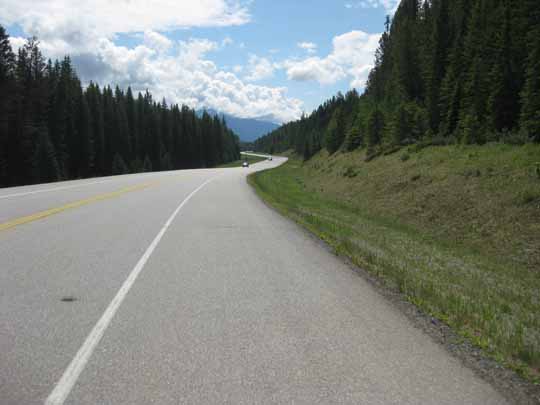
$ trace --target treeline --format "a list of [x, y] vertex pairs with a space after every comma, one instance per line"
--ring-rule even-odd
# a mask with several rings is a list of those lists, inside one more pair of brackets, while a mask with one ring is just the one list
[[118, 88], [100, 87], [92, 82], [84, 89], [68, 57], [54, 62], [44, 60], [35, 38], [31, 39], [14, 55], [4, 28], [0, 26], [0, 186], [10, 186], [117, 174], [190, 168], [210, 167], [239, 159], [239, 139], [226, 125], [224, 120], [205, 112], [200, 116], [187, 106], [167, 105], [166, 101], [156, 102], [149, 93], [134, 95], [129, 87], [125, 92]]
[[447, 144], [454, 143], [477, 144], [496, 141], [515, 143], [540, 142], [540, 5], [537, 0], [402, 0], [392, 21], [388, 18], [375, 57], [375, 65], [369, 75], [365, 91], [361, 96], [353, 90], [345, 95], [339, 94], [321, 106], [309, 116], [283, 126], [256, 142], [256, 149], [274, 153], [292, 148], [307, 159], [324, 147], [331, 153], [366, 146], [370, 156], [392, 148], [414, 143], [425, 144]]

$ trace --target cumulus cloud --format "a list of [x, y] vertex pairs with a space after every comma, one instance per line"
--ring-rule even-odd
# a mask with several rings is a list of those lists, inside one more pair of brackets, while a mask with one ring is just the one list
[[0, 16], [5, 24], [19, 23], [26, 31], [41, 37], [78, 35], [82, 32], [96, 31], [105, 36], [109, 37], [117, 33], [136, 32], [148, 30], [167, 30], [179, 28], [241, 25], [249, 21], [249, 14], [246, 7], [237, 1], [225, 0], [200, 0], [194, 1], [180, 0], [176, 1], [164, 0], [83, 0], [79, 1], [65, 0], [48, 0], [44, 1], [28, 0], [3, 0], [0, 6]]
[[305, 50], [309, 53], [315, 53], [317, 48], [317, 46], [315, 43], [311, 42], [301, 42], [297, 44], [298, 47]]
[[146, 30], [144, 33], [143, 42], [146, 46], [158, 52], [166, 52], [170, 49], [172, 45], [172, 41], [165, 36], [157, 32], [149, 30]]
[[[131, 86], [134, 91], [150, 90], [156, 98], [164, 97], [170, 102], [187, 104], [194, 108], [207, 107], [241, 117], [266, 117], [280, 123], [300, 117], [303, 104], [298, 100], [287, 97], [287, 89], [260, 86], [242, 81], [236, 74], [219, 69], [208, 55], [232, 43], [232, 38], [226, 37], [220, 43], [199, 38], [193, 38], [186, 41], [173, 41], [166, 36], [167, 31], [181, 28], [196, 27], [214, 27], [240, 25], [249, 21], [250, 17], [246, 5], [250, 1], [230, 0], [153, 0], [83, 0], [76, 2], [69, 0], [3, 0], [0, 4], [0, 23], [7, 25], [18, 24], [28, 36], [34, 35], [39, 38], [42, 51], [46, 57], [60, 58], [69, 53], [84, 82], [95, 80], [102, 84], [109, 83], [123, 87]], [[264, 61], [254, 60], [249, 76], [253, 81], [270, 73], [267, 65], [264, 71]], [[117, 34], [134, 34], [141, 40], [139, 45], [129, 47], [118, 45]], [[10, 38], [15, 49], [23, 43], [22, 38]]]
[[247, 69], [248, 73], [245, 77], [246, 80], [252, 82], [261, 80], [269, 78], [273, 76], [275, 68], [272, 62], [266, 58], [251, 54], [249, 58]]
[[319, 57], [311, 57], [304, 59], [290, 59], [281, 63], [281, 67], [285, 69], [289, 80], [305, 81], [312, 80], [317, 81], [321, 84], [333, 84], [340, 80], [347, 78], [351, 79], [350, 83], [351, 87], [363, 87], [373, 63], [374, 53], [377, 48], [380, 34], [369, 34], [362, 31], [353, 31], [337, 36], [333, 40], [333, 50], [329, 55], [323, 58]]
[[136, 91], [143, 91], [148, 87], [156, 97], [164, 97], [170, 102], [184, 103], [195, 108], [210, 108], [228, 113], [243, 118], [266, 117], [276, 122], [284, 122], [298, 118], [302, 111], [302, 102], [288, 97], [286, 88], [275, 88], [245, 83], [234, 73], [222, 71], [208, 58], [208, 54], [219, 49], [218, 43], [203, 39], [193, 38], [187, 41], [179, 41], [174, 50], [166, 54], [159, 54], [144, 45], [140, 45], [132, 49], [116, 45], [108, 40], [104, 40], [99, 46], [98, 57], [103, 61], [106, 71], [101, 75], [106, 78], [106, 82], [119, 83], [123, 88], [129, 85]]
[[282, 65], [286, 70], [287, 76], [290, 80], [301, 81], [317, 81], [321, 84], [332, 84], [346, 77], [345, 70], [336, 61], [329, 57], [325, 58], [313, 57], [301, 60], [287, 60], [282, 63]]

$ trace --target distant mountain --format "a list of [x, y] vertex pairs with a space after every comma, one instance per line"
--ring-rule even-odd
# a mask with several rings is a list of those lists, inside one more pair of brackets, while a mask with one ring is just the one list
[[[252, 142], [260, 137], [269, 133], [278, 128], [279, 125], [268, 121], [253, 119], [238, 118], [227, 114], [219, 113], [215, 110], [207, 109], [207, 112], [212, 115], [218, 114], [225, 117], [227, 126], [233, 130], [240, 138], [241, 141], [246, 142]], [[199, 110], [198, 113], [201, 114], [203, 110]]]

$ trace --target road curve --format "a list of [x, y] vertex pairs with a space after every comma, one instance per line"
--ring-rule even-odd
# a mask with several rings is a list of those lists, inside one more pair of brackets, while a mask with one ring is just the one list
[[0, 190], [0, 404], [21, 404], [183, 404], [506, 404], [505, 399], [419, 330], [348, 267], [293, 224], [265, 206], [245, 182], [246, 173], [282, 164], [283, 159], [275, 158], [244, 169], [211, 169], [131, 175]]

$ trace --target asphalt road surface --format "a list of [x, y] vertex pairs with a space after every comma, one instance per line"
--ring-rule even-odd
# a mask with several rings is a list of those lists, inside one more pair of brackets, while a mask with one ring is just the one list
[[281, 164], [284, 159], [277, 158], [244, 168], [213, 169], [131, 175], [0, 190], [0, 404], [378, 404], [506, 404], [497, 392], [415, 327], [365, 281], [295, 225], [264, 205], [245, 182], [247, 173]]

